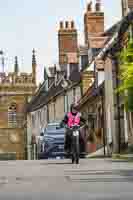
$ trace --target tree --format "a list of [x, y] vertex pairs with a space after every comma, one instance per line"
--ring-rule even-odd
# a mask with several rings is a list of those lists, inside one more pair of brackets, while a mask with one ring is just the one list
[[120, 55], [120, 77], [121, 83], [119, 88], [118, 89], [119, 92], [122, 92], [126, 94], [125, 100], [126, 100], [125, 102], [126, 106], [129, 111], [133, 111], [133, 40], [130, 40], [128, 43], [127, 48], [124, 49]]

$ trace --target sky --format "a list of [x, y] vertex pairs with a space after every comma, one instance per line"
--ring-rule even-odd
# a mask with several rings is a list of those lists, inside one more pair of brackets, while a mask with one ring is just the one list
[[[13, 70], [14, 61], [14, 57], [18, 56], [20, 72], [21, 71], [31, 72], [32, 53], [32, 49], [35, 48], [36, 52], [37, 60], [37, 76], [38, 82], [42, 80], [43, 76], [43, 72], [44, 66], [49, 66], [55, 63], [58, 63], [58, 42], [57, 33], [59, 25], [59, 21], [64, 20], [74, 20], [78, 31], [78, 36], [79, 44], [83, 44], [84, 39], [83, 34], [84, 29], [83, 24], [83, 18], [87, 3], [90, 0], [26, 0], [0, 0], [0, 48], [4, 51], [5, 57], [5, 71], [8, 72]], [[102, 0], [102, 9], [105, 13], [105, 29], [109, 28], [113, 24], [118, 21], [121, 17], [121, 7], [120, 0]]]

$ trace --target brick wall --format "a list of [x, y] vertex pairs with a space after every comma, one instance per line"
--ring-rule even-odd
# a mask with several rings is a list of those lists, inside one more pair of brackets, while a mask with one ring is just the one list
[[92, 8], [88, 8], [88, 6], [84, 16], [84, 24], [85, 38], [85, 42], [87, 45], [91, 45], [89, 43], [90, 37], [94, 36], [92, 37], [98, 36], [102, 33], [104, 32], [104, 13], [101, 11], [96, 11], [94, 12], [90, 9]]
[[128, 8], [133, 9], [133, 0], [128, 0]]
[[[74, 26], [74, 22], [72, 21], [73, 22], [68, 22], [66, 21], [64, 26], [63, 22], [60, 22], [60, 27], [58, 33], [58, 38], [59, 54], [59, 64], [65, 64], [69, 61], [67, 61], [68, 57], [67, 59], [67, 53], [76, 53], [77, 55], [78, 48], [77, 35], [77, 31]], [[78, 60], [76, 59], [75, 59], [76, 61]]]

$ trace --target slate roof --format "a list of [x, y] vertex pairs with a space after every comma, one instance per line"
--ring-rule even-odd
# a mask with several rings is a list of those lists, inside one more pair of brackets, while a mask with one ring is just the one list
[[107, 42], [110, 43], [105, 50], [102, 56], [103, 57], [105, 57], [109, 52], [110, 54], [110, 55], [114, 56], [114, 53], [115, 55], [118, 51], [119, 53], [122, 48], [123, 50], [122, 42], [124, 33], [127, 31], [131, 23], [132, 25], [133, 21], [133, 11], [130, 11], [132, 12], [128, 12], [130, 13], [126, 16], [117, 24], [119, 26], [116, 28], [116, 32], [114, 32], [112, 41], [110, 42], [111, 41]]
[[[102, 58], [108, 54], [108, 53], [113, 54], [120, 50], [122, 48], [121, 46], [121, 42], [123, 35], [127, 30], [130, 24], [132, 23], [133, 19], [133, 11], [130, 12], [130, 13], [119, 22], [106, 31], [105, 31], [104, 35], [112, 36], [110, 40], [110, 36], [106, 43], [103, 49], [99, 49], [97, 52], [97, 55], [94, 56], [100, 56], [98, 57]], [[44, 86], [42, 85], [39, 92], [36, 94], [28, 105], [27, 107], [27, 111], [30, 112], [34, 111], [42, 107], [48, 103], [51, 99], [60, 94], [64, 91], [61, 85], [61, 81], [56, 87], [54, 83], [53, 84], [50, 89], [46, 93], [44, 90]], [[91, 88], [89, 88], [87, 92], [80, 101], [80, 105], [81, 105], [87, 101], [89, 97], [90, 98], [93, 97], [98, 94], [99, 90], [100, 87], [103, 87], [103, 85], [96, 89], [95, 89], [93, 85]], [[79, 83], [81, 80], [81, 73], [77, 71], [73, 71], [70, 76], [69, 86], [73, 87], [72, 86]]]
[[[46, 92], [43, 90], [41, 90], [41, 91], [37, 96], [33, 97], [32, 101], [28, 104], [27, 108], [27, 112], [32, 112], [42, 108], [43, 106], [47, 105], [49, 101], [53, 98], [54, 98], [58, 95], [64, 92], [64, 90], [62, 86], [62, 84], [63, 78], [61, 82], [61, 79], [59, 84], [55, 86], [55, 84], [53, 83], [49, 90]], [[68, 88], [70, 88], [74, 86], [80, 82], [81, 80], [81, 76], [80, 72], [74, 71], [73, 71], [70, 76], [68, 82]]]
[[[133, 21], [133, 11], [130, 12], [130, 13], [119, 22], [112, 27], [105, 33], [108, 34], [113, 34], [112, 37], [113, 37], [110, 41], [110, 37], [107, 43], [104, 48], [100, 51], [98, 56], [102, 58], [103, 57], [105, 57], [109, 52], [112, 56], [113, 55], [119, 51], [123, 48], [121, 45], [122, 37], [123, 39], [123, 34], [127, 31], [129, 26]], [[92, 99], [99, 95], [101, 90], [104, 92], [104, 82], [98, 87], [96, 89], [94, 85], [93, 85], [89, 88], [82, 98], [79, 100], [78, 105], [79, 110], [88, 100], [90, 102]]]

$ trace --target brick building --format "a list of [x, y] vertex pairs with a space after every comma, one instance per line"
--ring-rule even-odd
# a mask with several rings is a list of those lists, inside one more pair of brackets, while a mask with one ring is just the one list
[[126, 16], [127, 15], [129, 11], [133, 10], [133, 0], [121, 0], [122, 8], [122, 16]]
[[[78, 101], [86, 92], [91, 85], [93, 84], [95, 75], [93, 70], [85, 71], [91, 61], [98, 53], [102, 46], [97, 46], [93, 45], [89, 48], [86, 43], [82, 46], [78, 46], [77, 38], [78, 34], [74, 22], [60, 22], [60, 25], [58, 33], [59, 55], [59, 63], [58, 70], [53, 67], [48, 69], [45, 68], [44, 75], [45, 79], [40, 89], [39, 89], [30, 103], [28, 107], [28, 112], [30, 128], [32, 135], [39, 135], [42, 130], [48, 122], [59, 121], [63, 118], [64, 114], [69, 111], [70, 104], [74, 101]], [[90, 36], [89, 34], [89, 40], [90, 42], [92, 36], [96, 38], [100, 36], [102, 39], [106, 37], [103, 35], [104, 29], [104, 17], [102, 16], [103, 22], [102, 20], [101, 29], [102, 30], [98, 35], [98, 29], [93, 31], [93, 34]], [[91, 14], [96, 21], [101, 19], [97, 18], [99, 10], [98, 10], [96, 5], [96, 7], [97, 10], [91, 12]], [[88, 20], [85, 25], [86, 26], [90, 23]], [[94, 25], [91, 22], [90, 29]], [[67, 82], [66, 88], [63, 87]]]
[[59, 65], [63, 65], [69, 63], [78, 63], [78, 45], [77, 30], [73, 21], [69, 22], [69, 21], [64, 22], [66, 23], [60, 22], [60, 27], [58, 33], [58, 38], [59, 54]]

